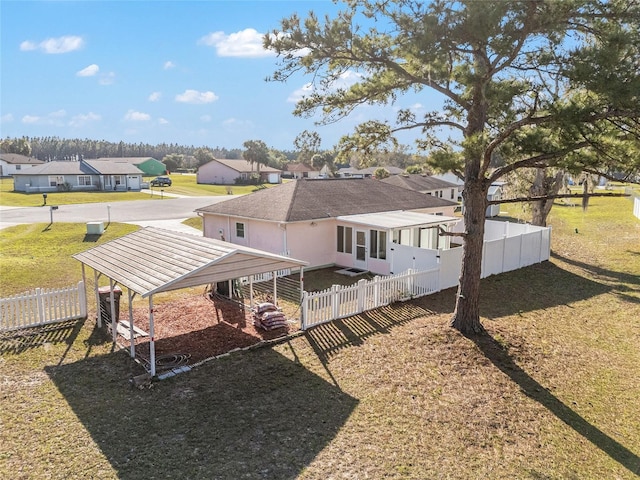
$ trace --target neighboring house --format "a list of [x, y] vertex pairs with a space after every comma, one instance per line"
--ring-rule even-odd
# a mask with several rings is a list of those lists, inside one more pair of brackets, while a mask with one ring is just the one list
[[128, 163], [137, 167], [141, 172], [142, 170], [144, 176], [155, 176], [167, 174], [166, 165], [157, 159], [150, 157], [101, 157], [96, 160], [107, 161], [122, 163]]
[[319, 178], [321, 172], [313, 167], [303, 163], [290, 163], [286, 165], [285, 172], [288, 178], [300, 179], [303, 178]]
[[[496, 183], [490, 186], [488, 190], [487, 197], [488, 200], [491, 201], [501, 200], [503, 192], [502, 184]], [[485, 216], [490, 218], [500, 215], [500, 204], [488, 205]]]
[[204, 237], [223, 239], [230, 242], [307, 261], [311, 268], [333, 265], [356, 268], [384, 275], [393, 271], [394, 246], [401, 245], [434, 251], [449, 248], [451, 236], [438, 236], [439, 228], [449, 230], [460, 220], [452, 215], [458, 203], [369, 179], [304, 179], [294, 181], [198, 209], [197, 213], [203, 217]]
[[130, 190], [139, 191], [142, 183], [142, 171], [135, 166], [128, 163], [97, 160], [82, 160], [78, 161], [51, 161], [14, 174], [14, 190], [19, 192], [34, 193], [42, 193], [58, 191], [125, 191]]
[[37, 165], [43, 164], [44, 162], [33, 157], [11, 153], [2, 153], [0, 156], [0, 177], [12, 176], [17, 172], [21, 172]]
[[[464, 181], [452, 172], [448, 172], [448, 173], [432, 175], [433, 178], [444, 180], [453, 184], [457, 185], [459, 194], [458, 200], [462, 201], [461, 193], [462, 193], [464, 186]], [[503, 187], [506, 182], [499, 181], [493, 183], [489, 188], [487, 195], [487, 199], [490, 201], [501, 200], [503, 197]], [[500, 207], [499, 203], [494, 205], [489, 205], [484, 216], [491, 218], [500, 215]]]
[[197, 184], [232, 185], [238, 183], [244, 183], [249, 181], [253, 175], [260, 175], [260, 180], [264, 183], [277, 184], [281, 182], [281, 170], [276, 169], [267, 166], [254, 164], [242, 159], [215, 159], [197, 168]]
[[400, 175], [404, 173], [404, 170], [400, 168], [392, 166], [375, 166], [363, 169], [359, 169], [351, 167], [343, 168], [339, 169], [336, 173], [337, 177], [348, 178], [368, 178], [372, 177], [377, 169], [382, 168], [386, 169], [391, 175]]
[[394, 175], [381, 180], [382, 182], [397, 186], [406, 188], [437, 197], [453, 201], [458, 201], [458, 189], [457, 185], [437, 178], [422, 174], [403, 174], [401, 175]]

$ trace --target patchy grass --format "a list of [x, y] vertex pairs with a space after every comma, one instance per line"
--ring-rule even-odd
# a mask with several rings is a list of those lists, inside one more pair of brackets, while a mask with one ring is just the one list
[[553, 256], [549, 262], [483, 280], [482, 289], [482, 319], [489, 335], [477, 338], [464, 338], [447, 326], [454, 303], [453, 289], [325, 325], [275, 347], [238, 353], [141, 390], [129, 387], [128, 379], [141, 371], [88, 321], [27, 336], [0, 340], [2, 383], [0, 391], [0, 476], [4, 478], [72, 478], [361, 479], [634, 479], [640, 477], [640, 375], [640, 222], [632, 217], [629, 199], [595, 199], [585, 215], [579, 207], [555, 207], [551, 215]]

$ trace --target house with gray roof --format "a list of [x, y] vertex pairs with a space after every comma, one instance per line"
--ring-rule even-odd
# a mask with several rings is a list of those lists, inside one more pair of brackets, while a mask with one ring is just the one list
[[143, 172], [134, 165], [124, 162], [117, 162], [98, 160], [82, 160], [78, 161], [50, 161], [13, 175], [14, 179], [14, 191], [29, 193], [42, 193], [60, 191], [140, 191]]
[[457, 185], [431, 176], [420, 174], [403, 174], [391, 176], [381, 180], [382, 182], [417, 191], [421, 193], [426, 194], [453, 201], [457, 201], [458, 197], [458, 189]]
[[344, 179], [300, 179], [214, 204], [195, 210], [203, 219], [204, 236], [308, 261], [310, 268], [337, 265], [382, 274], [394, 272], [394, 244], [437, 251], [451, 246], [449, 236], [439, 236], [440, 229], [449, 230], [460, 220], [454, 214], [457, 203], [368, 178]]
[[163, 175], [167, 173], [166, 165], [162, 162], [152, 157], [101, 157], [96, 160], [103, 160], [118, 163], [128, 163], [135, 166], [142, 171], [144, 176], [154, 176]]
[[197, 184], [203, 184], [222, 185], [245, 184], [249, 183], [252, 177], [257, 175], [262, 183], [277, 184], [281, 182], [281, 175], [282, 171], [268, 166], [253, 164], [243, 159], [215, 159], [197, 168]]
[[12, 153], [0, 153], [0, 177], [5, 177], [12, 176], [17, 172], [21, 172], [35, 166], [43, 164], [43, 161], [33, 157]]

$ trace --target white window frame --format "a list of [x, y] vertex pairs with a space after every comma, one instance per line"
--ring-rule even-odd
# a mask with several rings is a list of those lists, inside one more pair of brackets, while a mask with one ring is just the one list
[[[92, 186], [93, 184], [91, 175], [78, 175], [77, 179], [79, 187], [80, 186]], [[88, 183], [86, 183], [87, 178], [88, 179]]]

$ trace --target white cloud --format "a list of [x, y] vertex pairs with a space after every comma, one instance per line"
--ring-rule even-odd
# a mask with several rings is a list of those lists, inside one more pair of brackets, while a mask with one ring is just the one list
[[88, 112], [90, 113], [76, 115], [72, 117], [69, 123], [70, 127], [80, 127], [85, 125], [89, 123], [101, 120], [101, 116], [92, 112]]
[[114, 83], [115, 81], [115, 74], [114, 72], [110, 72], [101, 75], [99, 80], [99, 84], [102, 85], [110, 85]]
[[198, 44], [214, 47], [218, 56], [225, 57], [250, 57], [255, 58], [260, 57], [275, 56], [274, 52], [267, 50], [263, 48], [263, 36], [264, 35], [251, 28], [227, 35], [223, 31], [219, 31], [207, 34], [198, 40]]
[[158, 123], [161, 125], [166, 125], [170, 123], [168, 120], [162, 117], [161, 116], [158, 120]]
[[13, 122], [14, 118], [12, 114], [5, 114], [0, 117], [0, 121], [3, 123], [8, 123]]
[[41, 118], [41, 117], [38, 116], [26, 115], [22, 117], [22, 123], [30, 124], [34, 124], [39, 122]]
[[202, 115], [200, 118], [201, 121], [205, 122], [209, 122], [213, 119], [212, 118], [210, 115]]
[[161, 97], [161, 92], [153, 92], [149, 95], [148, 99], [150, 102], [154, 102], [158, 101]]
[[170, 61], [166, 61], [163, 66], [163, 69], [166, 70], [171, 69], [176, 67], [176, 65], [174, 62]]
[[93, 76], [97, 74], [99, 70], [99, 66], [96, 64], [92, 64], [77, 72], [76, 75], [82, 77], [86, 77]]
[[63, 120], [67, 113], [65, 110], [62, 109], [57, 111], [52, 112], [44, 116], [32, 115], [26, 115], [22, 117], [21, 122], [27, 124], [36, 124], [45, 125], [60, 126], [64, 126], [64, 122]]
[[287, 99], [287, 102], [296, 103], [302, 99], [305, 96], [313, 92], [313, 86], [311, 83], [307, 83], [307, 84], [291, 93]]
[[[329, 91], [335, 91], [339, 89], [346, 89], [357, 83], [363, 79], [363, 75], [353, 71], [345, 71], [326, 89]], [[297, 103], [299, 101], [304, 97], [314, 92], [314, 86], [310, 83], [308, 83], [291, 93], [287, 99], [287, 102]]]
[[245, 129], [253, 127], [253, 122], [246, 120], [240, 120], [233, 117], [223, 121], [223, 126], [228, 130], [236, 130]]
[[125, 114], [125, 115], [124, 119], [128, 121], [149, 121], [152, 117], [148, 114], [144, 113], [135, 111], [131, 109]]
[[20, 50], [25, 51], [41, 50], [43, 52], [49, 54], [59, 54], [66, 53], [81, 49], [84, 45], [84, 41], [81, 37], [68, 35], [56, 38], [49, 38], [39, 43], [28, 40], [24, 41], [20, 44]]
[[195, 91], [197, 90], [187, 89], [183, 94], [179, 94], [175, 96], [175, 101], [183, 103], [198, 104], [203, 104], [210, 103], [216, 101], [219, 97], [210, 91], [202, 92]]

